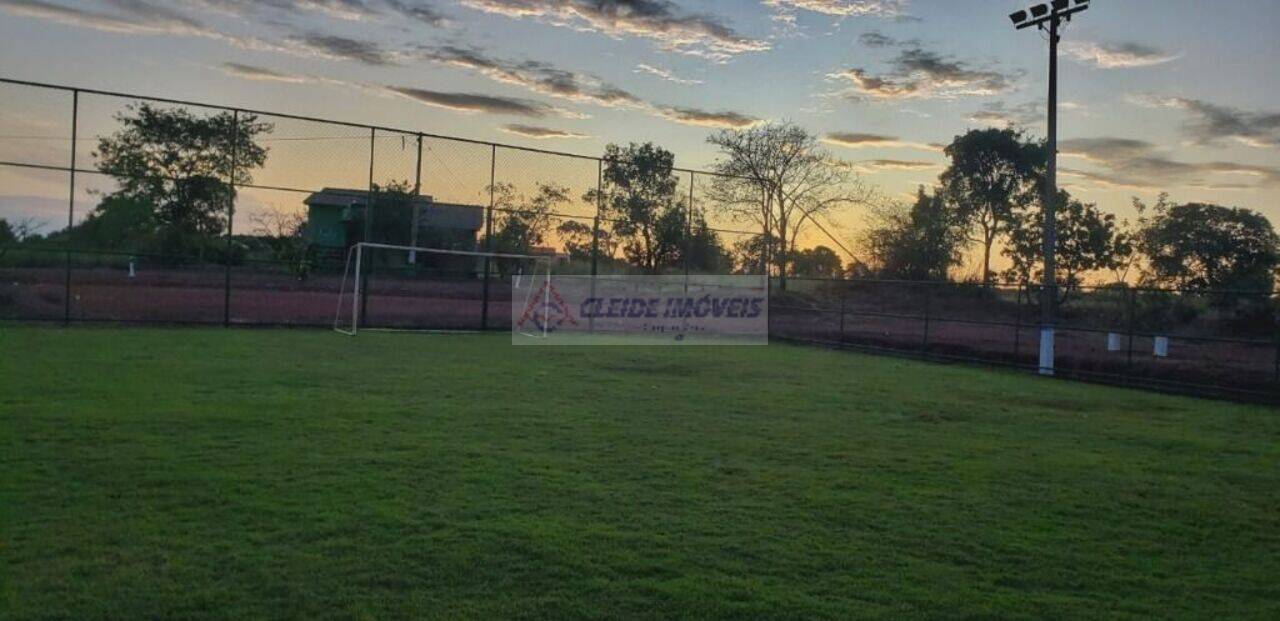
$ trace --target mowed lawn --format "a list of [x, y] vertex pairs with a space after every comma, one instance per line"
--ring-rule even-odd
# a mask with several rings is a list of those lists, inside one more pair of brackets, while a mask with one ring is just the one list
[[0, 327], [0, 618], [840, 618], [1280, 618], [1280, 417], [1276, 410], [1121, 390], [968, 367], [936, 365], [784, 345], [728, 348], [512, 347], [507, 336], [370, 334], [351, 339], [323, 331]]

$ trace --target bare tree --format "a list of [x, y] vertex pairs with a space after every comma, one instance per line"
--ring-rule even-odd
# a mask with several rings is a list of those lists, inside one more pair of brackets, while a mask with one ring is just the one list
[[305, 279], [308, 275], [312, 266], [309, 239], [306, 234], [307, 218], [304, 213], [272, 209], [272, 210], [256, 214], [250, 217], [255, 226], [255, 232], [264, 238], [276, 259], [288, 266], [289, 270], [300, 280]]
[[723, 130], [709, 137], [708, 142], [720, 148], [721, 156], [713, 168], [717, 174], [709, 191], [709, 197], [717, 208], [739, 222], [755, 222], [769, 242], [763, 247], [773, 250], [769, 262], [778, 273], [781, 287], [785, 290], [790, 256], [795, 253], [797, 240], [805, 229], [839, 209], [868, 201], [872, 194], [847, 163], [834, 158], [820, 143], [816, 137], [795, 124], [785, 122], [764, 124], [741, 130]]

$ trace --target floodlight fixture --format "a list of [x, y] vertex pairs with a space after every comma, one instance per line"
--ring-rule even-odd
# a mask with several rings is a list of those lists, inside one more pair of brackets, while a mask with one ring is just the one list
[[1031, 7], [1030, 11], [1033, 17], [1039, 18], [1044, 16], [1048, 13], [1049, 7], [1045, 4], [1039, 4]]
[[1023, 10], [1020, 10], [1013, 13], [1009, 16], [1011, 20], [1015, 25], [1019, 24], [1027, 19], [1027, 11]]

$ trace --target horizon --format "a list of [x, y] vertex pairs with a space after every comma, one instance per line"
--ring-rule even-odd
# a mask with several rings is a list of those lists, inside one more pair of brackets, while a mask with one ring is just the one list
[[[1045, 41], [1029, 32], [1015, 32], [1006, 15], [1028, 3], [1003, 0], [978, 7], [918, 0], [765, 0], [744, 10], [739, 2], [610, 2], [602, 9], [575, 2], [488, 0], [425, 3], [345, 0], [249, 3], [232, 0], [196, 0], [175, 8], [140, 1], [60, 2], [40, 0], [0, 0], [0, 75], [18, 79], [302, 115], [597, 157], [608, 143], [653, 142], [673, 152], [681, 168], [706, 169], [716, 157], [704, 138], [715, 130], [791, 120], [823, 139], [831, 153], [852, 163], [885, 196], [905, 200], [919, 184], [931, 188], [946, 162], [938, 147], [969, 129], [1010, 124], [1044, 136]], [[1208, 202], [1257, 210], [1275, 222], [1280, 210], [1270, 198], [1280, 184], [1280, 111], [1270, 105], [1280, 93], [1280, 80], [1267, 64], [1280, 48], [1272, 34], [1280, 21], [1280, 6], [1260, 1], [1233, 2], [1234, 12], [1191, 2], [1095, 2], [1065, 30], [1061, 56], [1060, 184], [1074, 195], [1122, 218], [1133, 218], [1130, 197], [1152, 200], [1166, 190], [1176, 202]], [[42, 200], [65, 211], [65, 186], [48, 174], [7, 168], [0, 172], [0, 206], [15, 213], [39, 211]], [[59, 127], [56, 111], [22, 101], [1, 132], [13, 136], [50, 135]], [[866, 221], [866, 209], [852, 209], [834, 220], [846, 245]], [[0, 140], [4, 160], [31, 149], [30, 141]], [[296, 163], [297, 170], [272, 173], [306, 178], [312, 167]], [[263, 209], [278, 199], [246, 190]], [[32, 71], [31, 55], [48, 61]]]

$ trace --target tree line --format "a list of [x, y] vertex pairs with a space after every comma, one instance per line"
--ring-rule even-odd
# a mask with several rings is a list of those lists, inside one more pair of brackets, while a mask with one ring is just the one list
[[[981, 253], [981, 281], [988, 285], [998, 279], [1011, 283], [1039, 282], [1043, 273], [1043, 213], [1047, 144], [1014, 129], [981, 129], [958, 136], [943, 150], [950, 162], [933, 188], [919, 187], [914, 203], [877, 209], [875, 223], [864, 232], [862, 246], [869, 260], [858, 270], [883, 278], [914, 280], [947, 280], [963, 262], [967, 249]], [[1280, 240], [1266, 216], [1248, 209], [1201, 203], [1174, 204], [1165, 193], [1152, 204], [1133, 198], [1135, 220], [1122, 220], [1059, 189], [1054, 199], [1056, 230], [1056, 280], [1064, 295], [1093, 279], [1109, 282], [1198, 290], [1272, 291], [1280, 260]], [[1005, 256], [1010, 267], [996, 273], [990, 262], [996, 251]]]
[[[528, 194], [505, 182], [484, 189], [496, 208], [490, 237], [477, 240], [478, 247], [524, 255], [557, 240], [572, 260], [599, 259], [609, 268], [656, 273], [688, 268], [700, 272], [768, 272], [785, 288], [787, 278], [866, 276], [912, 280], [948, 280], [963, 263], [967, 251], [980, 253], [982, 282], [1036, 282], [1042, 273], [1041, 230], [1046, 144], [1015, 129], [977, 129], [956, 137], [943, 151], [950, 161], [932, 188], [920, 187], [912, 203], [878, 207], [876, 191], [863, 183], [851, 164], [831, 155], [814, 135], [792, 123], [768, 123], [744, 129], [717, 131], [706, 140], [719, 154], [696, 200], [679, 189], [672, 152], [652, 143], [608, 144], [603, 155], [603, 184], [576, 198], [599, 209], [596, 219], [561, 217], [559, 210], [575, 198], [555, 179], [539, 181]], [[120, 130], [98, 139], [93, 155], [100, 170], [116, 179], [117, 189], [105, 194], [85, 219], [72, 227], [41, 237], [32, 222], [0, 222], [0, 247], [41, 239], [89, 248], [233, 262], [256, 250], [306, 272], [310, 259], [305, 216], [284, 212], [255, 215], [253, 234], [225, 240], [238, 185], [249, 184], [270, 153], [261, 142], [274, 128], [251, 114], [196, 116], [185, 110], [139, 104], [117, 115]], [[1268, 219], [1252, 210], [1200, 203], [1176, 204], [1166, 194], [1150, 205], [1134, 198], [1135, 220], [1122, 220], [1061, 190], [1055, 198], [1059, 284], [1067, 292], [1093, 278], [1184, 288], [1270, 291], [1280, 259], [1280, 242]], [[413, 189], [406, 180], [374, 188], [375, 221], [370, 228], [380, 241], [408, 243], [409, 218]], [[800, 241], [837, 229], [838, 215], [858, 206], [872, 206], [873, 219], [859, 239], [862, 257], [846, 263], [828, 244], [803, 248]], [[710, 224], [712, 218], [756, 231], [729, 241]], [[998, 272], [991, 267], [996, 252], [1005, 257], [1008, 267]]]

